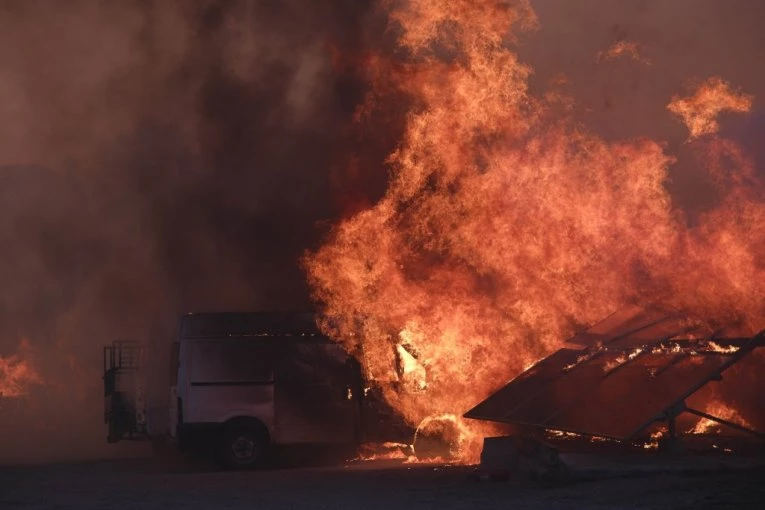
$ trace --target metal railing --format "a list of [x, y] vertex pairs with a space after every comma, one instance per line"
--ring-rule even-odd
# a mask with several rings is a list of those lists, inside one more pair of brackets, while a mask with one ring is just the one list
[[145, 347], [137, 342], [128, 342], [122, 341], [104, 347], [103, 357], [104, 369], [104, 421], [109, 427], [107, 442], [114, 442], [145, 432], [146, 420], [146, 402], [143, 387], [141, 383], [142, 368], [144, 367]]

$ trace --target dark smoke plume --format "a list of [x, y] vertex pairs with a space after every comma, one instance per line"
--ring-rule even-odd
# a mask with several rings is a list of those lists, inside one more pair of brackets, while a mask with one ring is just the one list
[[101, 417], [101, 346], [118, 339], [147, 342], [161, 385], [156, 398], [160, 406], [166, 402], [167, 354], [179, 313], [210, 310], [305, 309], [310, 303], [298, 262], [303, 250], [319, 241], [323, 226], [345, 210], [348, 190], [338, 186], [350, 147], [352, 114], [364, 93], [364, 82], [352, 66], [338, 69], [331, 56], [344, 48], [361, 49], [370, 37], [363, 32], [374, 16], [366, 1], [197, 1], [193, 2], [68, 0], [59, 2], [17, 0], [0, 2], [0, 211], [0, 237], [3, 247], [0, 268], [0, 356], [15, 354], [23, 338], [30, 346], [26, 355], [45, 381], [24, 400], [3, 399], [0, 411], [0, 461], [107, 454]]

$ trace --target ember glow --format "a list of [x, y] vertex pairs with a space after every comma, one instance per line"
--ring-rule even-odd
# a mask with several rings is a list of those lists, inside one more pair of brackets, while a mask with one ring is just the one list
[[19, 349], [19, 353], [6, 357], [0, 356], [0, 397], [10, 398], [21, 397], [26, 395], [32, 386], [42, 384], [42, 380], [39, 374], [25, 358], [24, 354], [29, 350], [28, 342], [22, 341]]
[[643, 349], [638, 348], [628, 353], [625, 353], [616, 358], [612, 361], [604, 365], [604, 372], [610, 372], [627, 362], [633, 359], [643, 352]]
[[[592, 324], [630, 301], [666, 307], [704, 317], [716, 325], [736, 324], [751, 331], [765, 327], [765, 267], [757, 261], [765, 257], [765, 211], [761, 183], [752, 181], [750, 164], [731, 142], [715, 138], [698, 142], [706, 159], [701, 171], [720, 173], [721, 203], [690, 227], [664, 187], [673, 158], [660, 142], [645, 139], [608, 143], [585, 130], [565, 113], [559, 94], [532, 97], [526, 84], [532, 69], [515, 56], [511, 34], [535, 28], [537, 21], [528, 2], [411, 0], [384, 3], [397, 30], [400, 61], [381, 54], [367, 59], [373, 88], [358, 115], [373, 109], [392, 87], [412, 99], [405, 135], [388, 159], [391, 175], [387, 194], [375, 205], [338, 224], [320, 249], [306, 257], [307, 274], [314, 296], [330, 319], [323, 328], [362, 360], [367, 376], [382, 388], [386, 400], [414, 426], [444, 415], [459, 416], [522, 370], [556, 348], [582, 325]], [[692, 138], [715, 131], [719, 111], [748, 111], [750, 100], [733, 92], [721, 79], [711, 79], [689, 98], [675, 97], [668, 109], [687, 123]], [[477, 442], [484, 431], [455, 417], [456, 427]], [[464, 459], [474, 461], [476, 448], [462, 448]]]
[[410, 461], [417, 461], [412, 452], [412, 446], [404, 443], [386, 442], [384, 443], [370, 443], [361, 445], [358, 456], [351, 461], [395, 460]]
[[709, 342], [707, 346], [710, 352], [725, 354], [732, 354], [738, 352], [740, 348], [734, 345], [722, 346], [717, 343], [713, 342]]
[[642, 448], [648, 450], [653, 450], [658, 449], [660, 445], [660, 441], [664, 436], [667, 430], [661, 429], [650, 434], [650, 439], [646, 442], [642, 444]]

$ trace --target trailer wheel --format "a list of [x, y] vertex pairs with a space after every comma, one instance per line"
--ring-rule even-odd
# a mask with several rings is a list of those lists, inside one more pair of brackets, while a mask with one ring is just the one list
[[232, 470], [253, 468], [261, 466], [265, 461], [269, 445], [269, 438], [268, 433], [264, 426], [256, 420], [250, 419], [236, 419], [225, 424], [216, 444], [216, 460], [223, 468]]

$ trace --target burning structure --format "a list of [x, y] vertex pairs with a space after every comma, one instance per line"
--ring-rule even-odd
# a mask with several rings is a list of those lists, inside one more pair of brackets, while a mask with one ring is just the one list
[[[306, 307], [303, 275], [293, 266], [307, 245], [315, 247], [305, 259], [311, 293], [330, 320], [321, 327], [361, 361], [364, 374], [414, 428], [456, 433], [463, 458], [469, 458], [477, 424], [459, 417], [529, 365], [561, 348], [563, 340], [629, 301], [701, 317], [713, 328], [738, 323], [748, 336], [763, 328], [763, 185], [753, 160], [724, 128], [760, 107], [762, 71], [746, 57], [759, 49], [753, 3], [696, 2], [697, 17], [682, 22], [683, 2], [640, 2], [641, 16], [632, 16], [635, 2], [457, 1], [390, 0], [280, 3], [205, 0], [194, 4], [71, 2], [58, 14], [36, 1], [5, 10], [7, 123], [3, 159], [4, 309], [1, 354], [16, 375], [18, 339], [29, 338], [45, 390], [29, 399], [29, 414], [4, 422], [2, 453], [26, 457], [34, 450], [102, 442], [100, 428], [83, 434], [83, 422], [100, 424], [86, 413], [100, 403], [98, 344], [118, 332], [167, 355], [173, 316], [186, 310], [243, 310]], [[709, 200], [692, 211], [675, 190], [689, 182], [707, 184]], [[613, 114], [608, 124], [638, 128], [602, 130], [581, 112], [602, 106]], [[727, 416], [758, 424], [751, 411], [723, 398]], [[316, 223], [338, 223], [320, 247]], [[669, 42], [669, 34], [700, 48], [691, 55]], [[28, 431], [38, 422], [51, 442], [45, 447]], [[541, 24], [542, 55], [527, 50]], [[696, 157], [684, 182], [674, 170]], [[375, 173], [387, 154], [390, 187], [385, 191], [385, 172]], [[634, 115], [650, 101], [651, 114]], [[576, 4], [580, 18], [566, 15]], [[683, 88], [680, 76], [695, 80]]]
[[467, 413], [465, 417], [532, 426], [623, 441], [631, 441], [648, 435], [648, 428], [661, 421], [666, 424], [667, 440], [674, 441], [678, 436], [677, 420], [685, 412], [704, 420], [760, 437], [764, 435], [742, 424], [689, 407], [685, 402], [709, 382], [722, 380], [724, 372], [756, 349], [765, 345], [765, 330], [750, 338], [727, 337], [723, 331], [712, 332], [699, 322], [633, 307], [626, 307], [569, 341], [581, 348], [563, 348], [537, 363]]
[[[747, 339], [765, 326], [765, 188], [750, 159], [735, 142], [716, 135], [720, 112], [749, 112], [753, 100], [717, 76], [691, 85], [691, 93], [666, 98], [667, 109], [689, 127], [691, 149], [698, 154], [699, 176], [713, 185], [717, 199], [707, 210], [693, 217], [677, 207], [667, 189], [669, 170], [675, 158], [662, 143], [651, 139], [609, 142], [584, 129], [573, 117], [574, 102], [556, 82], [541, 94], [532, 94], [528, 83], [534, 71], [516, 55], [516, 33], [534, 29], [537, 21], [530, 2], [412, 0], [386, 3], [397, 52], [365, 56], [363, 63], [373, 85], [357, 116], [362, 125], [387, 101], [407, 104], [404, 135], [388, 159], [391, 175], [388, 191], [378, 203], [338, 224], [322, 247], [305, 258], [314, 296], [331, 320], [322, 327], [361, 359], [365, 372], [380, 384], [387, 401], [414, 425], [448, 416], [460, 432], [462, 458], [476, 458], [476, 439], [485, 431], [456, 419], [515, 375], [561, 346], [561, 340], [630, 302], [702, 318], [712, 331], [735, 325]], [[712, 376], [750, 348], [745, 344], [729, 344], [741, 351], [731, 355], [709, 351], [691, 357], [696, 343], [681, 343], [678, 364], [650, 351], [679, 331], [655, 332], [655, 337], [621, 340], [578, 366], [579, 351], [561, 351], [536, 366], [529, 374], [575, 366], [562, 380], [609, 371], [598, 391], [619, 393], [617, 383], [628, 384], [633, 370], [659, 372], [654, 381], [679, 380], [667, 400], [645, 402], [646, 408], [610, 428], [565, 414], [571, 396], [552, 385], [548, 410], [506, 419], [548, 425], [554, 411], [561, 411], [562, 427], [624, 438], [643, 429], [642, 419], [664, 413], [698, 382]], [[492, 398], [469, 415], [497, 419]], [[513, 392], [523, 380], [508, 387]]]

